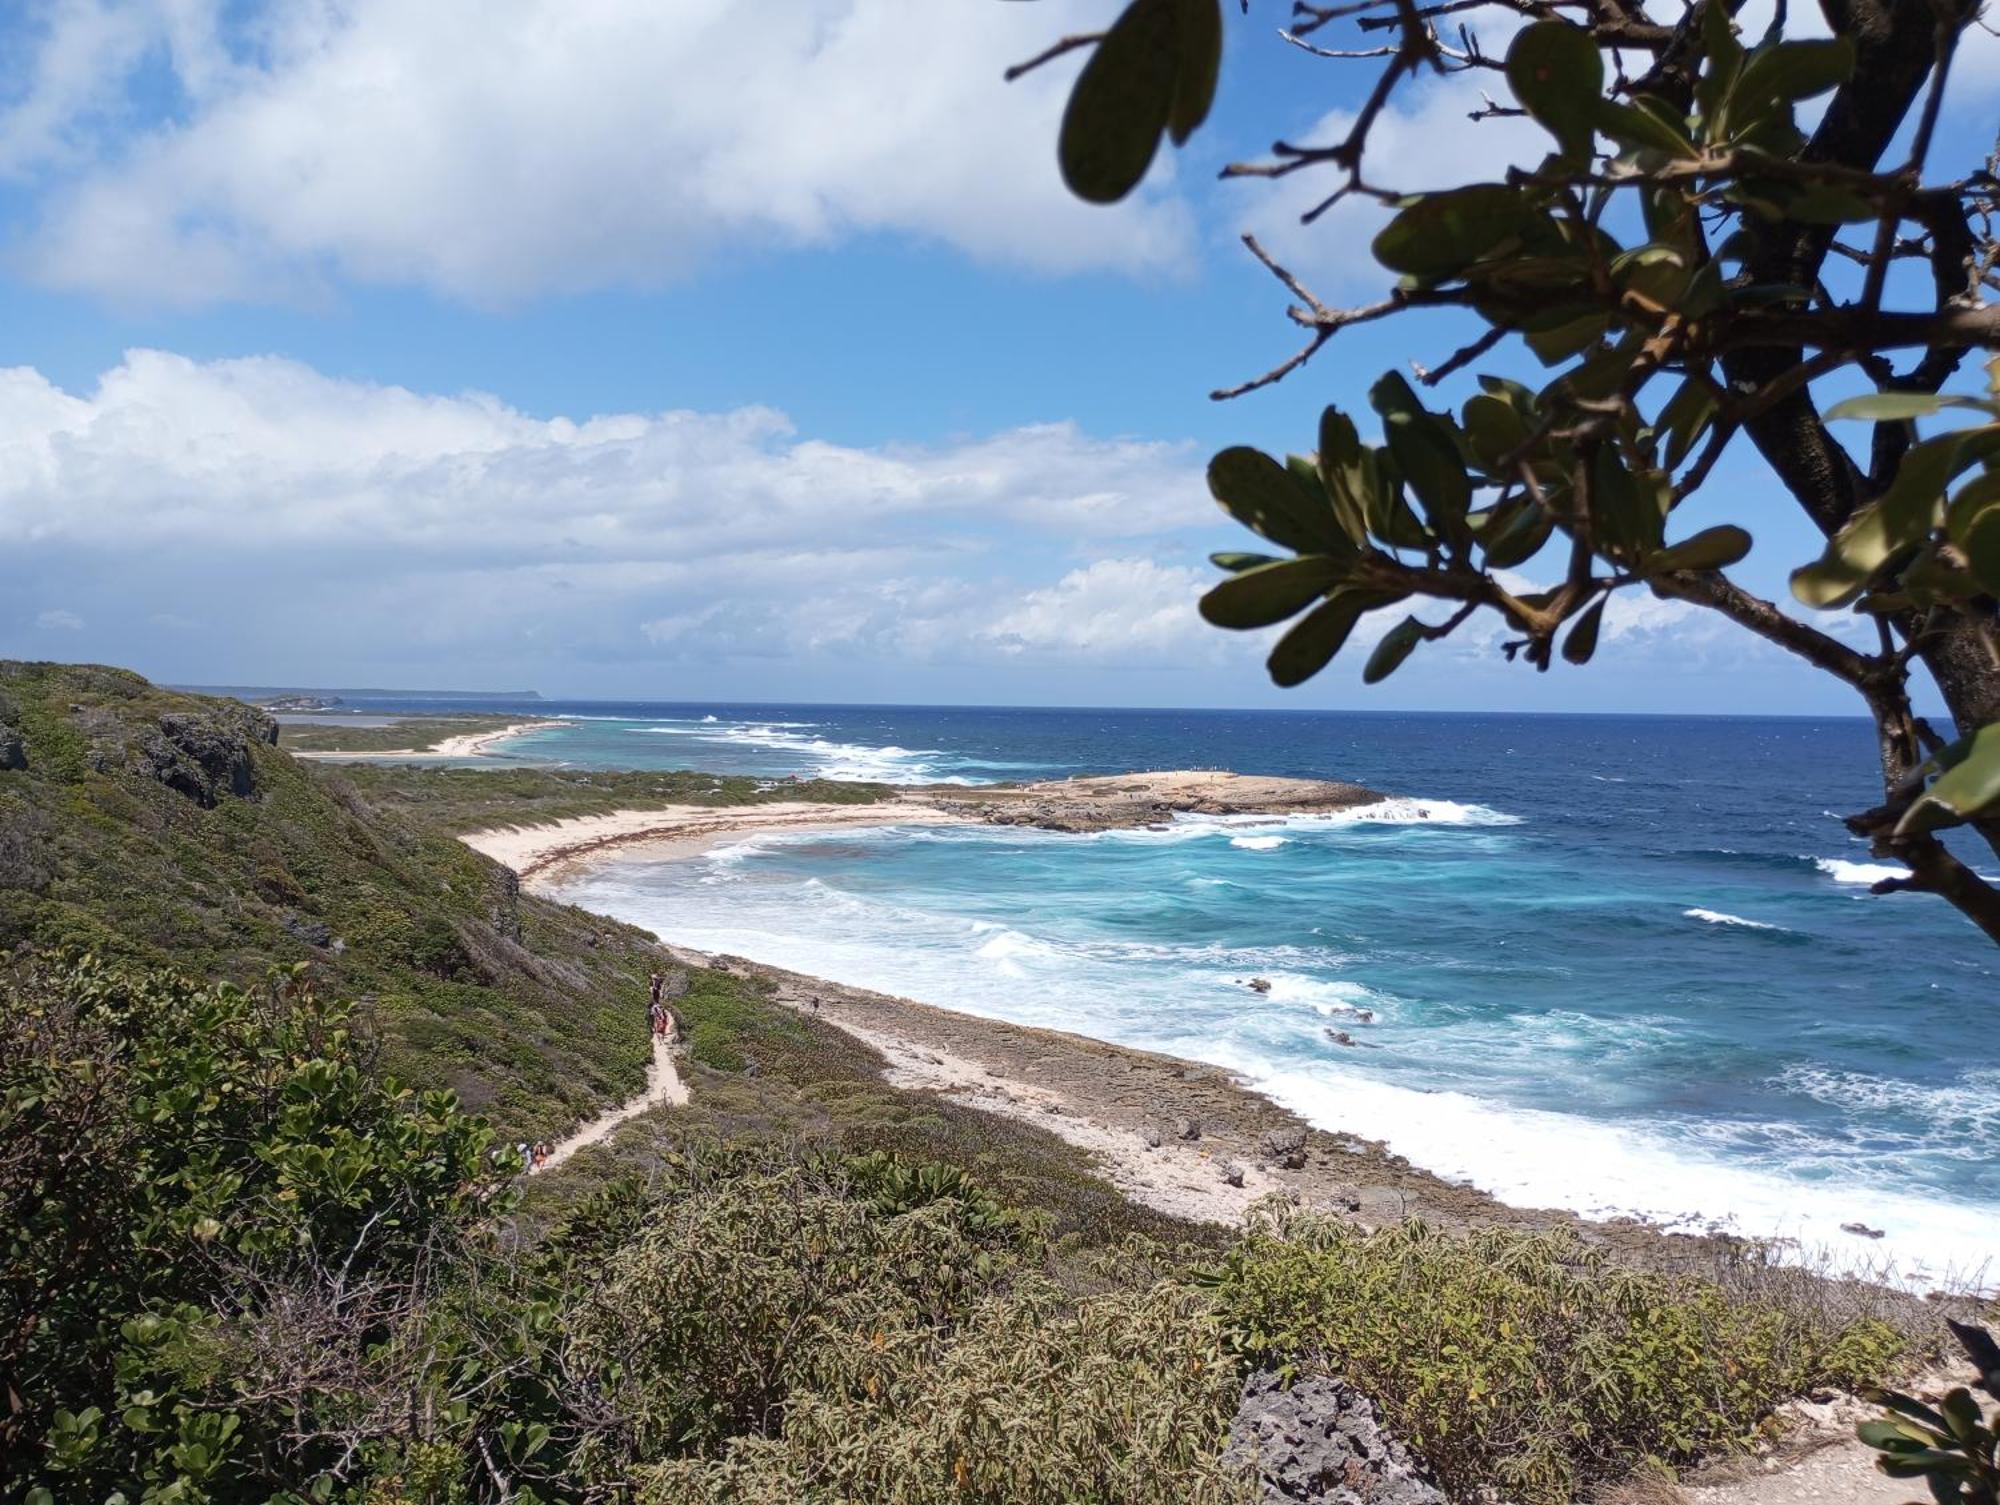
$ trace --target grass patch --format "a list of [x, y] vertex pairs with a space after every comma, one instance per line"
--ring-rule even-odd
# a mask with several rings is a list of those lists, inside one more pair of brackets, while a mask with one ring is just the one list
[[674, 805], [718, 807], [796, 800], [836, 804], [872, 803], [894, 795], [892, 786], [831, 780], [764, 780], [687, 771], [597, 771], [504, 767], [420, 768], [411, 766], [356, 764], [342, 771], [369, 804], [386, 811], [405, 814], [436, 828], [457, 832], [511, 825], [534, 825], [627, 809], [651, 809]]

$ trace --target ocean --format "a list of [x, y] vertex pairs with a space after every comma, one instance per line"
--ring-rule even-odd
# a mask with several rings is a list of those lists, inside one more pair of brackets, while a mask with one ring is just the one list
[[510, 743], [507, 758], [584, 767], [682, 767], [744, 774], [973, 783], [1180, 766], [1355, 780], [1397, 797], [1382, 807], [1328, 817], [1177, 820], [1165, 829], [1080, 836], [1009, 828], [924, 828], [762, 835], [685, 861], [619, 861], [570, 883], [565, 897], [679, 940], [996, 1018], [1066, 1030], [1224, 1065], [1318, 1124], [1379, 1139], [1417, 1164], [1519, 1203], [1786, 1239], [1846, 1266], [1883, 1262], [1913, 1286], [1990, 1281], [2000, 1233], [2000, 954], [1940, 900], [1867, 891], [1884, 869], [1837, 819], [1874, 801], [1871, 732], [1862, 720], [626, 704], [469, 705], [564, 717], [565, 727]]

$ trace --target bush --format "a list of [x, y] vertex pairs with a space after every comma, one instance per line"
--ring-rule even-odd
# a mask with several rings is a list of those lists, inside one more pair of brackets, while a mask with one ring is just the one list
[[263, 1500], [318, 1473], [338, 1453], [312, 1445], [300, 1405], [241, 1401], [243, 1338], [289, 1331], [285, 1363], [325, 1359], [338, 1332], [352, 1350], [387, 1338], [414, 1271], [484, 1205], [490, 1133], [443, 1092], [415, 1094], [362, 1073], [342, 1012], [287, 975], [259, 993], [109, 965], [88, 957], [48, 960], [0, 981], [0, 1368], [11, 1402], [0, 1427], [0, 1494], [37, 1483], [53, 1499]]
[[747, 1505], [866, 1501], [873, 1505], [1156, 1505], [1217, 1505], [1254, 1499], [1247, 1480], [1224, 1471], [1218, 1460], [1239, 1392], [1235, 1369], [1205, 1297], [1173, 1283], [1072, 1301], [1052, 1284], [1032, 1278], [1005, 1295], [982, 1298], [953, 1333], [928, 1337], [877, 1334], [833, 1348], [826, 1384], [792, 1403], [779, 1435], [739, 1440], [720, 1459], [667, 1464], [642, 1472], [642, 1499], [650, 1505], [701, 1501]]
[[1394, 1428], [1425, 1456], [1446, 1488], [1459, 1494], [1488, 1483], [1528, 1505], [1555, 1505], [1652, 1457], [1678, 1462], [1745, 1439], [1776, 1404], [1816, 1387], [1873, 1382], [1891, 1365], [1904, 1340], [1876, 1319], [1829, 1320], [1809, 1309], [1735, 1297], [1711, 1281], [1622, 1270], [1571, 1234], [1530, 1235], [1497, 1230], [1452, 1238], [1413, 1222], [1372, 1233], [1309, 1215], [1278, 1215], [1246, 1237], [1205, 1280], [1214, 1287], [1235, 1348], [1256, 1361], [1338, 1374], [1378, 1401]]

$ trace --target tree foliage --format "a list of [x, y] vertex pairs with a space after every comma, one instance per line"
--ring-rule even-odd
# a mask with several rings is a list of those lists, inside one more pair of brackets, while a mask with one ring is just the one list
[[[1305, 344], [1266, 373], [1213, 395], [1234, 398], [1294, 375], [1345, 328], [1423, 310], [1448, 310], [1471, 337], [1434, 368], [1381, 376], [1362, 416], [1327, 407], [1309, 451], [1282, 461], [1242, 446], [1215, 455], [1208, 482], [1219, 504], [1276, 550], [1214, 555], [1227, 577], [1201, 603], [1208, 621], [1238, 630], [1292, 622], [1270, 654], [1272, 679], [1295, 686], [1325, 667], [1370, 612], [1399, 613], [1364, 664], [1371, 684], [1483, 611], [1506, 623], [1505, 654], [1540, 669], [1592, 658], [1608, 600], [1635, 590], [1709, 610], [1845, 683], [1862, 698], [1878, 733], [1884, 800], [1848, 824], [1911, 871], [1877, 886], [1940, 893], [2000, 943], [2000, 893], [1946, 845], [1952, 827], [2000, 851], [2000, 365], [1979, 390], [1945, 391], [1973, 352], [2000, 350], [1992, 164], [1952, 181], [1926, 181], [1954, 53], [1977, 8], [1967, 0], [1821, 0], [1826, 36], [1781, 5], [1762, 36], [1745, 36], [1729, 0], [1704, 0], [1660, 16], [1640, 0], [1295, 0], [1284, 41], [1348, 70], [1369, 59], [1379, 71], [1344, 137], [1228, 167], [1223, 175], [1277, 178], [1321, 170], [1337, 180], [1306, 222], [1347, 197], [1374, 200], [1392, 212], [1371, 250], [1394, 286], [1379, 302], [1339, 309], [1320, 299], [1250, 236], [1245, 243], [1287, 290]], [[1104, 34], [1068, 38], [1025, 66], [1091, 47], [1064, 121], [1059, 163], [1074, 192], [1107, 203], [1137, 187], [1165, 136], [1179, 144], [1205, 115], [1223, 41], [1220, 0], [1134, 0]], [[1490, 74], [1487, 105], [1472, 116], [1526, 115], [1545, 131], [1547, 155], [1496, 180], [1413, 194], [1370, 176], [1369, 136], [1398, 91], [1427, 74]], [[1744, 440], [1827, 540], [1793, 575], [1794, 611], [1755, 596], [1728, 576], [1753, 542], [1739, 521], [1689, 528], [1678, 515]], [[1477, 387], [1454, 412], [1432, 409], [1419, 391], [1477, 368]], [[1912, 678], [1933, 681], [1954, 723], [1936, 730], [1912, 708]], [[1812, 613], [1857, 612], [1865, 629], [1844, 634]], [[1499, 56], [1481, 46], [1481, 22], [1511, 38]], [[1558, 575], [1553, 584], [1522, 585], [1529, 567]], [[1335, 45], [1339, 26], [1359, 31], [1360, 47]]]

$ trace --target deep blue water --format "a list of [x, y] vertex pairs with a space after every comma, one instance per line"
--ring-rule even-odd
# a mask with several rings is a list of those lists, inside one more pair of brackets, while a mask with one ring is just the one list
[[[1873, 802], [1871, 735], [1861, 720], [1740, 719], [538, 703], [523, 710], [588, 718], [511, 744], [509, 756], [591, 767], [688, 767], [755, 774], [975, 781], [1180, 766], [1357, 780], [1403, 798], [1366, 818], [1178, 822], [1170, 829], [1083, 837], [982, 827], [764, 836], [690, 860], [609, 865], [573, 884], [568, 896], [677, 938], [993, 1016], [1068, 1029], [1226, 1064], [1320, 1122], [1383, 1138], [1415, 1161], [1519, 1201], [1788, 1235], [1856, 1259], [1889, 1251], [1916, 1280], [1970, 1273], [2000, 1242], [2000, 954], [1938, 900], [1867, 892], [1881, 870], [1836, 818]], [[1848, 1220], [1888, 1230], [1879, 1243], [1839, 1231]]]

